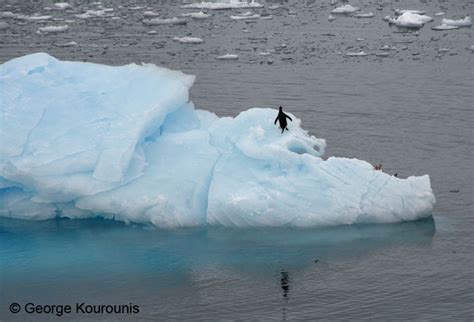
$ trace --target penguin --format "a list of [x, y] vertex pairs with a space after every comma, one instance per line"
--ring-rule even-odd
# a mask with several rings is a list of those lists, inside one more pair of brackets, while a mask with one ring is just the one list
[[286, 114], [282, 111], [282, 106], [279, 107], [279, 112], [274, 122], [275, 125], [278, 119], [279, 123], [279, 125], [282, 130], [281, 134], [282, 133], [283, 135], [284, 130], [288, 130], [287, 125], [288, 124], [286, 119], [288, 118], [291, 122], [292, 121], [291, 117]]

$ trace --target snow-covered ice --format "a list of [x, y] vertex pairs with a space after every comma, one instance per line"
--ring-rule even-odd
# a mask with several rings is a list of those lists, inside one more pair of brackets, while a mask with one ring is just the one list
[[189, 100], [189, 92], [195, 77], [149, 64], [114, 67], [89, 63], [60, 61], [46, 54], [38, 53], [11, 60], [0, 66], [1, 127], [0, 132], [0, 216], [37, 220], [58, 217], [82, 218], [100, 216], [122, 221], [153, 224], [159, 227], [175, 227], [209, 225], [241, 227], [258, 226], [296, 226], [301, 227], [364, 223], [387, 223], [430, 217], [435, 201], [428, 175], [403, 179], [373, 169], [372, 165], [362, 160], [337, 157], [322, 159], [327, 142], [306, 133], [296, 115], [283, 135], [273, 121], [278, 111], [268, 108], [251, 108], [234, 117], [219, 117], [207, 111], [196, 109]]

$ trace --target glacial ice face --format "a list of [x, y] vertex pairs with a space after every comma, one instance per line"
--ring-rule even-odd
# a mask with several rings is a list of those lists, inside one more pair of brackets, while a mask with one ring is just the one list
[[308, 134], [295, 116], [284, 133], [273, 123], [277, 110], [256, 108], [245, 111], [234, 118], [219, 118], [211, 112], [195, 109], [187, 97], [195, 77], [151, 65], [131, 65], [116, 67], [76, 62], [61, 62], [46, 54], [34, 54], [12, 60], [0, 66], [0, 98], [1, 102], [0, 145], [0, 216], [38, 220], [62, 216], [74, 218], [101, 216], [127, 222], [151, 223], [159, 227], [176, 227], [206, 225], [238, 226], [313, 226], [347, 224], [363, 222], [394, 222], [430, 216], [435, 201], [428, 176], [399, 179], [374, 169], [366, 161], [333, 157], [323, 161], [326, 142]]

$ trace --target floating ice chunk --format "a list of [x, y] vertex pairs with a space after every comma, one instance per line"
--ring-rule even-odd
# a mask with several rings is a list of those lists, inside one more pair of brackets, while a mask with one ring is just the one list
[[218, 10], [233, 9], [256, 8], [261, 8], [265, 6], [253, 0], [251, 2], [243, 1], [237, 1], [233, 0], [227, 3], [221, 2], [205, 2], [189, 4], [181, 6], [181, 8], [194, 9], [201, 9]]
[[330, 15], [328, 17], [328, 21], [334, 21], [336, 18], [334, 16]]
[[425, 15], [426, 13], [425, 11], [409, 9], [394, 9], [394, 10], [397, 15], [401, 15], [405, 13], [408, 13], [420, 15]]
[[253, 19], [257, 19], [261, 17], [259, 14], [251, 14], [253, 13], [249, 11], [240, 15], [231, 15], [230, 18], [234, 20], [242, 20]]
[[195, 37], [174, 37], [173, 40], [182, 43], [199, 44], [204, 42], [201, 38]]
[[70, 47], [77, 46], [78, 44], [77, 42], [73, 41], [65, 43], [59, 43], [55, 44], [56, 46], [61, 47]]
[[377, 52], [376, 51], [375, 56], [380, 57], [389, 57], [390, 54], [387, 52]]
[[240, 57], [236, 54], [224, 54], [226, 55], [217, 56], [216, 59], [221, 60], [236, 60]]
[[199, 11], [201, 12], [197, 12], [185, 13], [181, 14], [181, 16], [186, 17], [190, 17], [194, 19], [206, 19], [212, 16], [209, 14], [203, 13], [205, 12]]
[[127, 8], [132, 11], [136, 11], [141, 10], [145, 8], [144, 6], [135, 6]]
[[433, 18], [429, 17], [430, 16], [422, 15], [418, 14], [411, 11], [404, 11], [401, 15], [395, 18], [389, 17], [387, 18], [388, 22], [395, 25], [399, 27], [410, 28], [419, 28], [423, 27], [426, 23], [433, 21]]
[[0, 216], [37, 220], [57, 217], [84, 218], [98, 216], [129, 222], [150, 223], [160, 227], [215, 225], [238, 227], [263, 226], [321, 226], [360, 223], [386, 223], [430, 217], [435, 201], [428, 176], [399, 179], [374, 169], [366, 161], [333, 157], [323, 161], [326, 142], [308, 134], [301, 126], [301, 120], [290, 113], [293, 120], [283, 134], [273, 123], [277, 110], [254, 108], [243, 112], [234, 118], [220, 118], [209, 112], [194, 109], [188, 94], [195, 77], [151, 65], [131, 65], [115, 67], [86, 63], [59, 61], [45, 54], [33, 54], [0, 64], [0, 116]]
[[6, 22], [0, 21], [0, 30], [4, 30], [9, 28], [9, 24]]
[[158, 33], [157, 31], [153, 30], [149, 31], [146, 33], [149, 35], [154, 35]]
[[261, 20], [269, 20], [273, 19], [273, 16], [269, 14], [262, 14], [260, 17]]
[[442, 25], [434, 26], [431, 29], [438, 31], [442, 31], [451, 30], [459, 29], [461, 27], [457, 26], [455, 26], [443, 24]]
[[57, 26], [47, 26], [38, 28], [39, 31], [43, 33], [55, 33], [67, 31], [69, 28], [69, 26], [67, 25], [61, 25]]
[[54, 5], [57, 9], [62, 10], [71, 9], [72, 7], [69, 3], [63, 2], [56, 2], [58, 3], [54, 3]]
[[266, 52], [259, 52], [259, 55], [262, 56], [268, 56], [272, 53], [268, 52], [264, 51]]
[[361, 13], [354, 15], [354, 17], [359, 18], [371, 18], [375, 17], [375, 14], [372, 12], [368, 12], [370, 13]]
[[156, 17], [160, 15], [158, 12], [150, 11], [144, 11], [143, 14], [143, 16], [149, 18]]
[[17, 16], [18, 15], [10, 11], [3, 11], [1, 12], [0, 13], [0, 18], [16, 18]]
[[53, 17], [49, 15], [44, 15], [34, 14], [30, 16], [24, 15], [16, 15], [15, 18], [19, 20], [34, 21], [40, 21], [49, 20], [53, 18]]
[[151, 19], [146, 19], [142, 20], [143, 24], [148, 25], [185, 25], [187, 24], [187, 20], [186, 19], [182, 19], [175, 17], [174, 18], [164, 19], [157, 18]]
[[275, 10], [281, 8], [281, 6], [279, 5], [272, 5], [268, 7], [268, 9], [273, 10]]
[[88, 10], [85, 12], [81, 14], [76, 14], [75, 17], [82, 19], [87, 19], [91, 18], [104, 17], [107, 13], [106, 11], [102, 9], [103, 10]]
[[367, 56], [367, 53], [363, 52], [365, 51], [362, 51], [358, 52], [349, 52], [344, 55], [348, 56], [353, 57], [363, 56]]
[[442, 18], [442, 24], [450, 26], [465, 27], [471, 27], [472, 25], [472, 21], [470, 16], [467, 16], [463, 19], [455, 20]]
[[433, 15], [435, 16], [441, 16], [445, 15], [445, 12], [438, 12]]
[[331, 9], [331, 13], [338, 14], [350, 14], [356, 12], [360, 10], [360, 8], [352, 6], [353, 5], [348, 4], [336, 8], [332, 10]]

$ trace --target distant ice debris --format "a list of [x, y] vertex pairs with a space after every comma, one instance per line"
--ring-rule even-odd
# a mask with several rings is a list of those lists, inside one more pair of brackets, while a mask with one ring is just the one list
[[157, 31], [153, 30], [149, 31], [146, 33], [149, 35], [153, 35], [157, 34]]
[[334, 16], [330, 15], [328, 17], [328, 21], [334, 21], [336, 18]]
[[348, 4], [336, 8], [332, 10], [331, 9], [331, 13], [338, 14], [350, 14], [356, 12], [360, 10], [360, 8], [352, 6], [353, 5]]
[[261, 4], [252, 0], [251, 2], [243, 1], [231, 1], [227, 3], [219, 2], [205, 2], [189, 4], [181, 6], [181, 8], [190, 9], [201, 9], [218, 10], [233, 9], [256, 8], [261, 8], [265, 6]]
[[54, 7], [55, 5], [56, 9], [63, 10], [67, 9], [71, 9], [72, 7], [69, 3], [63, 2], [57, 2], [59, 3], [54, 3]]
[[132, 11], [136, 11], [141, 10], [145, 8], [144, 6], [135, 6], [127, 8]]
[[470, 16], [467, 16], [463, 19], [455, 20], [442, 18], [442, 24], [450, 26], [465, 27], [471, 27], [472, 25], [472, 21]]
[[217, 56], [216, 59], [219, 60], [236, 60], [240, 57], [236, 54], [224, 54], [226, 55]]
[[435, 16], [441, 16], [445, 15], [445, 12], [438, 12], [433, 15]]
[[211, 17], [211, 15], [209, 14], [207, 14], [201, 11], [197, 12], [185, 13], [181, 14], [181, 16], [186, 17], [190, 17], [194, 19], [206, 19]]
[[81, 14], [76, 14], [75, 17], [82, 19], [87, 19], [92, 18], [103, 17], [107, 15], [107, 12], [103, 9], [99, 9], [101, 10], [88, 10], [85, 12]]
[[58, 26], [50, 26], [42, 27], [38, 28], [39, 31], [43, 33], [56, 33], [65, 31], [69, 29], [69, 26], [67, 25], [60, 25]]
[[273, 10], [279, 9], [281, 6], [279, 5], [272, 5], [268, 7], [268, 9]]
[[441, 31], [451, 30], [455, 30], [460, 28], [459, 26], [455, 26], [443, 24], [442, 25], [434, 26], [431, 28], [432, 30]]
[[375, 14], [372, 12], [368, 12], [370, 13], [361, 13], [354, 15], [354, 17], [359, 18], [371, 18], [375, 17]]
[[376, 51], [375, 56], [380, 57], [389, 57], [390, 54], [387, 52], [377, 52]]
[[259, 14], [251, 14], [253, 13], [249, 11], [245, 13], [240, 15], [231, 15], [230, 18], [234, 20], [242, 20], [253, 19], [257, 19], [261, 17]]
[[2, 11], [4, 12], [0, 12], [0, 18], [16, 18], [17, 14], [14, 13], [10, 11]]
[[15, 18], [19, 20], [34, 21], [40, 21], [49, 20], [53, 18], [51, 15], [44, 15], [34, 14], [30, 16], [24, 15], [16, 15]]
[[352, 57], [367, 56], [368, 54], [363, 51], [359, 51], [361, 52], [351, 52], [344, 54], [347, 56]]
[[143, 14], [144, 17], [151, 18], [156, 17], [160, 15], [158, 12], [150, 11], [144, 11]]
[[187, 20], [186, 19], [182, 19], [175, 17], [174, 18], [164, 19], [157, 18], [151, 19], [146, 19], [142, 20], [143, 24], [148, 25], [183, 25], [187, 24]]
[[77, 46], [78, 44], [77, 42], [73, 41], [65, 43], [56, 43], [55, 45], [58, 47], [70, 47]]
[[259, 55], [262, 56], [268, 56], [272, 53], [268, 52], [259, 52]]
[[394, 9], [396, 15], [401, 15], [405, 13], [410, 13], [414, 14], [423, 15], [426, 13], [425, 11], [409, 9]]
[[402, 14], [395, 18], [396, 17], [386, 17], [385, 20], [386, 20], [391, 24], [393, 24], [399, 27], [410, 28], [419, 28], [423, 27], [426, 23], [433, 21], [433, 18], [432, 18], [428, 16], [415, 13], [411, 11], [404, 11]]
[[185, 43], [196, 44], [203, 43], [203, 41], [201, 38], [195, 37], [174, 37], [173, 40], [181, 43]]

